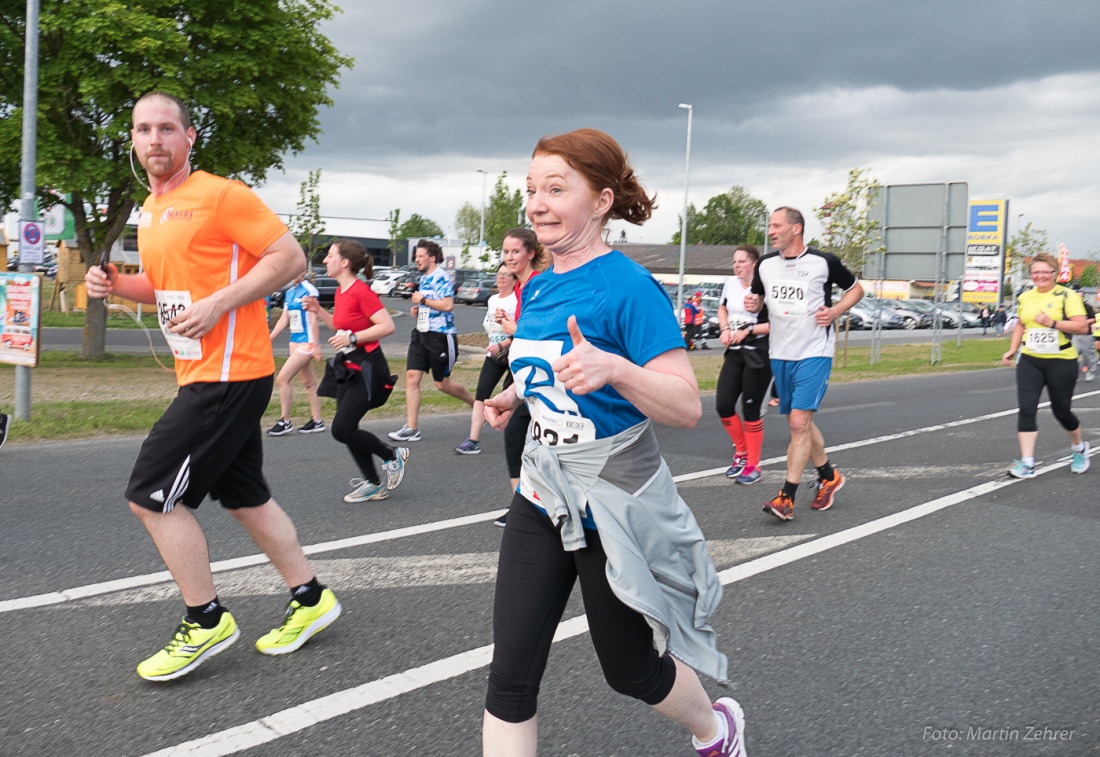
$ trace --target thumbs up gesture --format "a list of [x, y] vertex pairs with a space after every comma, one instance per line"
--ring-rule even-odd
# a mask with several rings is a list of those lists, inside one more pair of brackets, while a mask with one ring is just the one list
[[621, 358], [594, 347], [584, 336], [579, 327], [575, 316], [569, 316], [567, 326], [574, 347], [553, 363], [552, 369], [568, 391], [581, 395], [593, 392], [612, 382], [616, 364]]

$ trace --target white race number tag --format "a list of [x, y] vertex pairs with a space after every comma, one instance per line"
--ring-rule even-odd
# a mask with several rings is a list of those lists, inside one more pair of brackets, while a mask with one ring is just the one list
[[594, 423], [587, 418], [553, 411], [537, 398], [530, 398], [529, 404], [532, 420], [530, 428], [532, 436], [542, 444], [549, 446], [596, 441], [596, 431]]
[[768, 300], [769, 312], [792, 316], [804, 316], [808, 313], [807, 296], [807, 288], [804, 282], [788, 279], [781, 279], [771, 283]]
[[422, 304], [418, 306], [416, 330], [420, 332], [428, 332], [430, 324], [430, 309]]
[[303, 315], [302, 311], [294, 309], [288, 310], [290, 328], [291, 332], [296, 334], [303, 333], [305, 330]]
[[1029, 351], [1035, 354], [1057, 354], [1060, 350], [1058, 331], [1053, 328], [1033, 327], [1026, 330], [1026, 346]]
[[172, 319], [191, 306], [192, 302], [190, 292], [186, 290], [155, 290], [155, 295], [157, 306], [158, 321], [163, 334], [176, 359], [181, 360], [198, 360], [202, 358], [202, 349], [201, 340], [186, 337], [172, 333], [168, 330]]

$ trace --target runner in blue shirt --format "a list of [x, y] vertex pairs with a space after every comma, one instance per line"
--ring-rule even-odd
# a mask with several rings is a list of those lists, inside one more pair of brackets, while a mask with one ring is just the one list
[[388, 434], [389, 438], [401, 442], [415, 442], [421, 439], [418, 420], [421, 399], [420, 386], [424, 373], [430, 370], [437, 389], [473, 406], [474, 398], [466, 388], [450, 379], [450, 375], [458, 353], [458, 347], [453, 320], [454, 286], [449, 274], [440, 267], [443, 257], [442, 248], [432, 240], [421, 240], [414, 251], [417, 268], [424, 273], [412, 298], [414, 305], [409, 312], [416, 321], [408, 349], [406, 379], [406, 423], [402, 428]]

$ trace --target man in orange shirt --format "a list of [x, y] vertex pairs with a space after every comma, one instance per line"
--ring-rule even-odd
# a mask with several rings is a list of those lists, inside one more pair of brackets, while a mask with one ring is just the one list
[[274, 367], [263, 297], [293, 279], [306, 266], [302, 249], [283, 223], [245, 185], [191, 169], [189, 157], [197, 135], [184, 104], [172, 95], [153, 91], [139, 99], [133, 110], [132, 147], [148, 176], [151, 190], [138, 221], [138, 244], [144, 272], [122, 276], [113, 265], [89, 268], [85, 280], [88, 296], [101, 299], [112, 293], [156, 307], [161, 327], [174, 355], [179, 393], [143, 443], [126, 491], [131, 509], [147, 529], [183, 596], [188, 611], [166, 647], [137, 665], [140, 677], [159, 682], [188, 674], [206, 659], [228, 648], [239, 636], [236, 621], [216, 596], [205, 535], [193, 512], [208, 494], [237, 519], [292, 588], [284, 623], [256, 641], [258, 651], [272, 655], [292, 652], [337, 618], [342, 610], [332, 591], [319, 584], [302, 550], [292, 521], [272, 497], [262, 472], [263, 450], [260, 422], [272, 394]]

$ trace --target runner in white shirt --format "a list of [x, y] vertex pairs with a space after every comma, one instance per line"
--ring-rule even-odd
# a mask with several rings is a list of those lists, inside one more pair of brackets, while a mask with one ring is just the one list
[[[835, 255], [806, 247], [803, 241], [804, 221], [802, 214], [793, 208], [782, 207], [774, 211], [769, 220], [768, 234], [777, 251], [764, 256], [757, 264], [749, 295], [745, 296], [745, 308], [751, 312], [760, 312], [766, 303], [771, 325], [769, 352], [772, 371], [779, 396], [781, 414], [787, 415], [791, 437], [787, 457], [787, 476], [782, 491], [762, 508], [782, 520], [792, 520], [798, 485], [807, 461], [811, 459], [818, 473], [817, 490], [811, 506], [818, 511], [831, 507], [835, 493], [846, 483], [843, 475], [832, 467], [825, 452], [824, 439], [813, 418], [827, 390], [835, 347], [835, 319], [846, 312], [862, 298], [864, 293], [856, 278]], [[838, 303], [832, 304], [833, 285], [845, 292]]]

